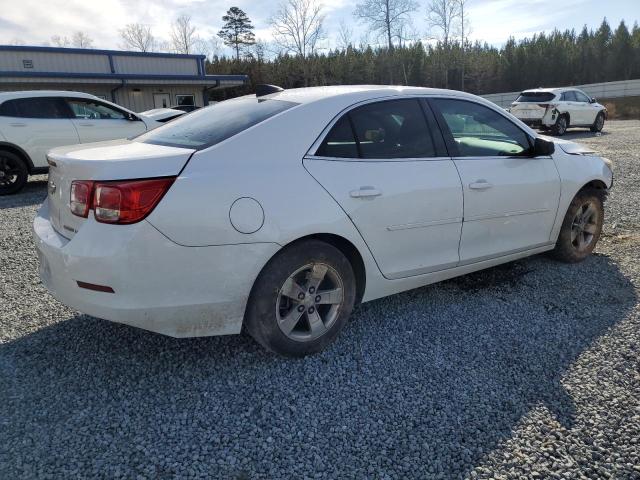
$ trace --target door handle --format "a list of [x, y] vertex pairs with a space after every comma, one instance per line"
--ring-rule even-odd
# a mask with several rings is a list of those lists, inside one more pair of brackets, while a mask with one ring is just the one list
[[87, 127], [93, 127], [94, 125], [95, 124], [87, 123], [79, 123], [80, 126]]
[[15, 127], [26, 127], [26, 124], [24, 123], [10, 123], [10, 126]]
[[382, 191], [372, 186], [363, 186], [356, 190], [349, 191], [352, 198], [357, 198], [374, 197], [382, 195]]
[[471, 189], [478, 190], [483, 190], [488, 189], [493, 187], [493, 184], [490, 183], [483, 179], [481, 179], [476, 181], [469, 184], [469, 188]]

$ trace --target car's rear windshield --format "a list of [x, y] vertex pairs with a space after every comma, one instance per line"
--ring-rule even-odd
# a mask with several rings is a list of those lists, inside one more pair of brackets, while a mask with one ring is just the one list
[[254, 97], [240, 97], [240, 98], [224, 101], [208, 107], [200, 109], [137, 137], [135, 140], [140, 142], [179, 147], [190, 148], [200, 150], [221, 142], [267, 119], [296, 105], [296, 103], [272, 99], [262, 99]]
[[524, 91], [526, 92], [522, 92], [516, 100], [516, 102], [530, 102], [534, 103], [541, 102], [546, 102], [551, 101], [555, 98], [555, 94], [548, 92], [528, 92]]

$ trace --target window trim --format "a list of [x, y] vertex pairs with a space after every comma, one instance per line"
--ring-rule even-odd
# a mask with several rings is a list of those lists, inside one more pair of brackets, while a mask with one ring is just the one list
[[[452, 96], [440, 95], [434, 95], [427, 98], [429, 105], [433, 112], [437, 122], [441, 130], [451, 158], [455, 160], [474, 160], [497, 159], [515, 159], [538, 158], [533, 155], [534, 142], [535, 138], [528, 131], [524, 129], [501, 111], [483, 103], [471, 99]], [[523, 132], [529, 143], [530, 154], [526, 155], [519, 155], [503, 156], [499, 155], [487, 156], [460, 156], [457, 145], [447, 123], [439, 110], [431, 101], [436, 99], [455, 100], [475, 104], [490, 109], [501, 116]]]
[[[331, 161], [360, 162], [392, 162], [415, 161], [430, 161], [450, 159], [446, 143], [444, 140], [444, 134], [439, 127], [437, 120], [432, 126], [428, 113], [435, 117], [428, 104], [424, 104], [425, 100], [431, 95], [387, 95], [382, 97], [377, 97], [357, 102], [348, 106], [335, 115], [323, 130], [305, 154], [304, 158], [311, 159]], [[436, 153], [435, 157], [410, 157], [388, 158], [362, 158], [358, 139], [355, 133], [355, 129], [350, 114], [354, 110], [360, 107], [369, 104], [396, 100], [415, 100], [417, 101], [425, 119], [425, 122], [430, 129], [434, 126], [439, 129], [443, 143], [439, 143], [434, 137], [434, 133], [430, 132]], [[336, 123], [345, 115], [348, 116], [352, 132], [357, 148], [359, 156], [357, 158], [347, 157], [332, 157], [317, 155], [317, 152]]]

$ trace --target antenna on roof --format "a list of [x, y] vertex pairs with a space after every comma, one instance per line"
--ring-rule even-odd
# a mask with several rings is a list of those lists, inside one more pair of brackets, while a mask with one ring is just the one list
[[260, 97], [279, 92], [284, 91], [284, 88], [274, 85], [264, 84], [256, 85], [255, 91], [256, 97]]

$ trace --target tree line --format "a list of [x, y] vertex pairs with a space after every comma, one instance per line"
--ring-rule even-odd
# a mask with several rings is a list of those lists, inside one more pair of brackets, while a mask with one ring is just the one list
[[[500, 48], [479, 42], [462, 41], [458, 38], [428, 42], [419, 41], [391, 46], [350, 45], [325, 52], [314, 52], [305, 56], [285, 52], [270, 59], [259, 55], [248, 55], [238, 59], [225, 56], [213, 56], [207, 63], [207, 72], [221, 74], [249, 74], [250, 84], [242, 90], [250, 92], [257, 83], [272, 83], [287, 88], [318, 85], [349, 84], [391, 84], [460, 89], [479, 94], [514, 91], [541, 86], [563, 86], [640, 78], [640, 29], [636, 22], [630, 31], [623, 20], [613, 31], [606, 18], [595, 31], [585, 26], [578, 34], [575, 30], [557, 31], [537, 34], [521, 40], [510, 39]], [[236, 92], [218, 92], [224, 95], [238, 95]]]
[[[181, 15], [173, 23], [165, 38], [156, 37], [149, 25], [134, 23], [126, 25], [120, 30], [120, 48], [145, 52], [156, 51], [206, 55], [208, 73], [249, 75], [250, 84], [239, 89], [212, 92], [217, 98], [252, 91], [257, 83], [274, 83], [286, 88], [335, 84], [396, 84], [459, 89], [479, 94], [519, 90], [539, 86], [560, 86], [640, 78], [640, 29], [636, 22], [630, 30], [624, 20], [613, 30], [605, 18], [597, 29], [570, 30], [541, 33], [519, 40], [510, 38], [501, 48], [469, 39], [470, 24], [467, 6], [473, 0], [426, 0], [426, 10], [415, 0], [359, 0], [354, 4], [353, 19], [366, 26], [365, 35], [357, 41], [349, 23], [344, 19], [336, 32], [326, 32], [324, 8], [320, 0], [282, 0], [268, 20], [271, 30], [270, 39], [255, 38], [253, 22], [243, 10], [233, 6], [222, 17], [222, 28], [211, 38], [202, 37], [188, 15]], [[86, 33], [76, 32], [71, 38], [55, 36], [50, 39], [54, 45], [91, 48], [94, 42]], [[429, 31], [420, 33], [413, 28], [412, 20], [422, 9]], [[234, 53], [229, 56], [222, 54], [222, 43]]]

